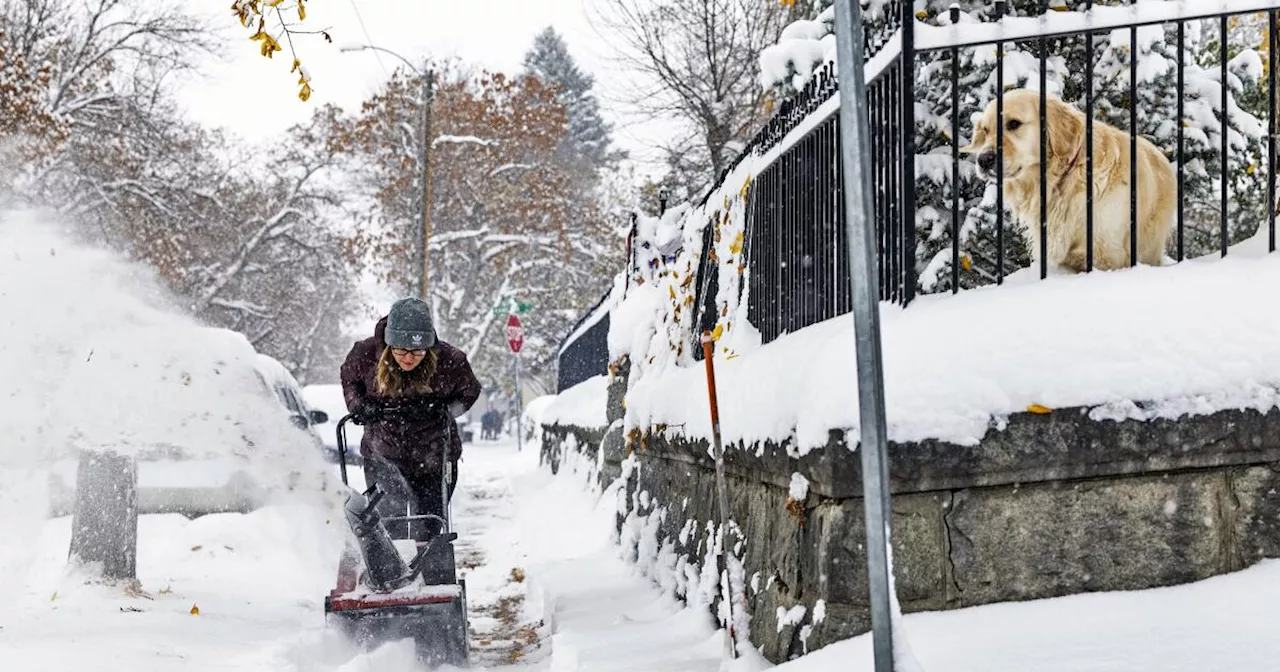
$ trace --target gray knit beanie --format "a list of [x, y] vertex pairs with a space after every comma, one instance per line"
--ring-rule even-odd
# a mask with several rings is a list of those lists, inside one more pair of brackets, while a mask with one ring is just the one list
[[426, 303], [416, 298], [405, 298], [394, 303], [390, 310], [384, 337], [386, 343], [389, 347], [414, 350], [433, 348], [437, 341], [430, 308]]

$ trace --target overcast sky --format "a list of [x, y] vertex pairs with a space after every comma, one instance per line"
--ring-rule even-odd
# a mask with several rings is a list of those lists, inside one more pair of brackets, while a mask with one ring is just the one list
[[312, 29], [328, 28], [335, 42], [328, 44], [317, 36], [307, 36], [295, 44], [312, 77], [313, 95], [307, 104], [297, 98], [296, 76], [289, 75], [290, 59], [287, 46], [270, 61], [262, 57], [229, 10], [229, 0], [201, 0], [211, 28], [223, 30], [230, 40], [222, 55], [201, 67], [199, 76], [182, 87], [180, 99], [196, 120], [211, 126], [224, 127], [249, 140], [266, 138], [302, 121], [318, 106], [332, 102], [352, 111], [380, 86], [387, 73], [403, 63], [391, 55], [369, 51], [342, 54], [338, 47], [370, 43], [392, 50], [416, 63], [425, 56], [450, 57], [508, 72], [516, 72], [535, 35], [549, 24], [561, 32], [578, 64], [596, 77], [607, 119], [615, 124], [615, 143], [643, 159], [653, 156], [644, 152], [645, 138], [654, 138], [653, 127], [639, 127], [619, 117], [619, 108], [608, 100], [611, 75], [617, 72], [608, 41], [592, 26], [588, 6], [601, 0], [308, 0], [306, 25]]

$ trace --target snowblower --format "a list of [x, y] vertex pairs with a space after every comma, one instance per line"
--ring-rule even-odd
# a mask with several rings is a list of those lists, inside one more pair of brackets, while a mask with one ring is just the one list
[[[448, 485], [451, 475], [447, 459], [441, 483], [444, 516], [428, 515], [382, 516], [377, 510], [388, 493], [375, 485], [362, 493], [350, 487], [344, 514], [353, 533], [354, 545], [350, 539], [339, 562], [336, 587], [325, 598], [326, 623], [334, 624], [364, 648], [407, 638], [413, 639], [418, 660], [432, 667], [445, 664], [461, 668], [469, 667], [470, 650], [465, 580], [458, 580], [453, 543], [458, 537], [451, 529], [448, 501]], [[345, 424], [355, 416], [350, 413], [337, 423], [338, 462], [343, 483], [347, 485]], [[414, 524], [432, 525], [434, 532], [415, 542], [412, 530]], [[394, 541], [384, 523], [403, 522], [395, 527], [406, 531]], [[407, 510], [407, 503], [394, 502], [396, 511]]]

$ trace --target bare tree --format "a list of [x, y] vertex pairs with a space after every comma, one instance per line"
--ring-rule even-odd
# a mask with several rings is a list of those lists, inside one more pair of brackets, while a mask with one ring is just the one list
[[608, 33], [616, 37], [617, 58], [625, 70], [635, 74], [635, 81], [627, 83], [627, 104], [646, 120], [676, 120], [679, 124], [677, 135], [662, 148], [672, 169], [693, 195], [712, 182], [733, 162], [747, 140], [766, 118], [765, 93], [758, 82], [758, 53], [776, 41], [792, 10], [779, 3], [759, 0], [605, 0], [594, 20]]
[[335, 369], [339, 350], [351, 342], [341, 331], [341, 317], [351, 311], [356, 297], [355, 278], [340, 257], [339, 223], [345, 219], [335, 187], [326, 184], [333, 157], [327, 132], [333, 126], [334, 108], [318, 109], [311, 123], [297, 127], [277, 142], [238, 150], [218, 134], [185, 121], [170, 95], [168, 75], [193, 63], [198, 51], [210, 46], [196, 28], [201, 24], [168, 4], [139, 0], [0, 0], [0, 110], [12, 112], [0, 125], [0, 148], [14, 137], [39, 138], [24, 167], [15, 171], [19, 199], [57, 209], [79, 224], [82, 238], [152, 267], [200, 320], [243, 332], [259, 351], [275, 356], [303, 380], [314, 370]]
[[54, 115], [79, 118], [83, 124], [111, 113], [98, 107], [121, 97], [141, 96], [155, 99], [160, 94], [165, 79], [173, 72], [191, 67], [196, 53], [213, 49], [214, 41], [198, 19], [172, 5], [136, 0], [90, 0], [82, 4], [65, 0], [0, 0], [0, 23], [12, 53], [30, 63], [43, 63], [52, 71], [47, 91], [48, 105]]
[[[510, 358], [502, 331], [505, 313], [493, 311], [512, 299], [533, 304], [534, 310], [524, 318], [528, 332], [524, 354], [535, 360], [554, 347], [580, 311], [601, 291], [597, 281], [616, 266], [621, 248], [590, 197], [574, 187], [571, 165], [559, 150], [569, 131], [564, 108], [556, 101], [554, 90], [536, 78], [514, 78], [481, 70], [469, 75], [447, 65], [437, 68], [438, 84], [433, 110], [433, 197], [429, 299], [442, 337], [467, 352], [482, 381], [500, 381]], [[348, 248], [352, 262], [367, 267], [391, 287], [409, 286], [418, 269], [413, 262], [417, 241], [415, 169], [420, 139], [413, 131], [420, 78], [396, 73], [383, 90], [365, 103], [360, 118], [349, 120], [338, 134], [349, 161], [345, 169], [360, 193], [347, 193], [354, 202], [365, 198], [371, 205], [366, 221], [354, 229]]]

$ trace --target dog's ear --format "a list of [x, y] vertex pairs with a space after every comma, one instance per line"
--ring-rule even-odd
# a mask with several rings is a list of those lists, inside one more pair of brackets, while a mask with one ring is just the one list
[[1078, 113], [1066, 103], [1055, 96], [1046, 96], [1047, 146], [1044, 152], [1049, 159], [1067, 160], [1084, 140], [1084, 124]]

